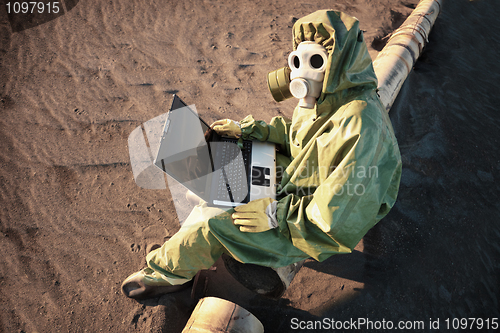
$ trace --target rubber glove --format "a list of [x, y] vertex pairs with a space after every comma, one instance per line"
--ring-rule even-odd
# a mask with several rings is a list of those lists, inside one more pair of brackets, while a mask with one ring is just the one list
[[240, 227], [240, 231], [245, 232], [263, 232], [278, 227], [278, 222], [276, 217], [277, 201], [270, 198], [263, 198], [261, 199], [254, 200], [244, 205], [238, 206], [234, 208], [235, 211], [232, 216], [235, 225]]
[[225, 136], [236, 138], [240, 138], [242, 133], [241, 130], [240, 125], [236, 122], [232, 120], [228, 119], [224, 119], [216, 121], [210, 126], [218, 135]]

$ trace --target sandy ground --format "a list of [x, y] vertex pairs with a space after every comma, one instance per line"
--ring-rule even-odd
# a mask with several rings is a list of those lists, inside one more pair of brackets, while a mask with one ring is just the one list
[[[110, 1], [82, 0], [66, 14], [28, 30], [13, 32], [3, 6], [0, 12], [0, 190], [1, 200], [0, 223], [0, 332], [181, 332], [196, 302], [187, 291], [143, 302], [128, 299], [119, 292], [122, 279], [144, 266], [146, 250], [153, 244], [163, 242], [180, 228], [168, 190], [144, 190], [135, 185], [129, 161], [127, 139], [133, 128], [167, 110], [175, 92], [188, 103], [194, 103], [202, 117], [210, 121], [222, 118], [240, 119], [249, 114], [266, 121], [278, 114], [290, 116], [297, 101], [274, 103], [266, 86], [265, 73], [283, 66], [291, 49], [291, 27], [295, 19], [324, 8], [339, 9], [359, 18], [373, 58], [382, 47], [384, 37], [400, 25], [418, 0], [347, 0], [315, 2], [159, 1]], [[500, 193], [498, 189], [500, 121], [499, 113], [500, 49], [500, 9], [495, 0], [447, 0], [430, 37], [430, 43], [405, 84], [390, 114], [403, 156], [404, 167], [399, 200], [390, 214], [366, 235], [353, 254], [333, 257], [322, 263], [308, 260], [280, 301], [263, 298], [243, 289], [237, 282], [214, 283], [204, 293], [229, 298], [256, 314], [268, 332], [313, 331], [292, 329], [294, 320], [352, 320], [425, 322], [425, 331], [431, 331], [430, 320], [440, 320], [440, 330], [446, 329], [446, 318], [499, 318]], [[211, 273], [214, 279], [225, 276], [223, 267]], [[67, 10], [76, 2], [66, 0]]]

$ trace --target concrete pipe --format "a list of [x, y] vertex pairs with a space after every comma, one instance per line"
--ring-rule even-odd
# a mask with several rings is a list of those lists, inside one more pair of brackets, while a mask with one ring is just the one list
[[390, 37], [386, 45], [374, 61], [373, 65], [378, 79], [379, 96], [387, 112], [390, 110], [403, 84], [423, 50], [432, 27], [441, 9], [442, 0], [422, 0], [410, 15], [404, 22]]
[[236, 304], [226, 300], [214, 297], [205, 297], [199, 301], [182, 332], [183, 333], [220, 333], [224, 332], [233, 333], [263, 333], [264, 329], [262, 323], [250, 312]]

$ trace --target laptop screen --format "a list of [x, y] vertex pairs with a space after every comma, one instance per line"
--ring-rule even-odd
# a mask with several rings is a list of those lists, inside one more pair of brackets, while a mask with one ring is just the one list
[[209, 133], [209, 126], [201, 120], [193, 106], [187, 107], [176, 95], [166, 121], [160, 145], [156, 159], [155, 164], [181, 184], [205, 200], [210, 196], [208, 192], [210, 176], [213, 171], [213, 165], [209, 148], [206, 137]]

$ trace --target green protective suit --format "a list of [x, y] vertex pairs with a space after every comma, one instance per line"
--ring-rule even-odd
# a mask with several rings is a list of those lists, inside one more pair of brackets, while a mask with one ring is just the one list
[[335, 254], [351, 252], [367, 231], [386, 215], [395, 203], [401, 175], [401, 157], [390, 121], [376, 93], [377, 81], [358, 20], [340, 12], [322, 10], [309, 15], [297, 21], [293, 28], [293, 45], [295, 50], [301, 41], [313, 41], [324, 46], [329, 53], [322, 93], [314, 109], [296, 107], [291, 121], [283, 117], [274, 117], [268, 125], [249, 116], [241, 121], [242, 138], [273, 142], [280, 148], [277, 158], [280, 181], [277, 210], [278, 228], [258, 233], [244, 233], [232, 224], [231, 211], [225, 212], [201, 205], [195, 208], [187, 221], [175, 235], [160, 248], [147, 255], [148, 266], [169, 278], [192, 278], [198, 270], [210, 267], [224, 252], [241, 262], [273, 267], [282, 267], [309, 257], [322, 261]]

